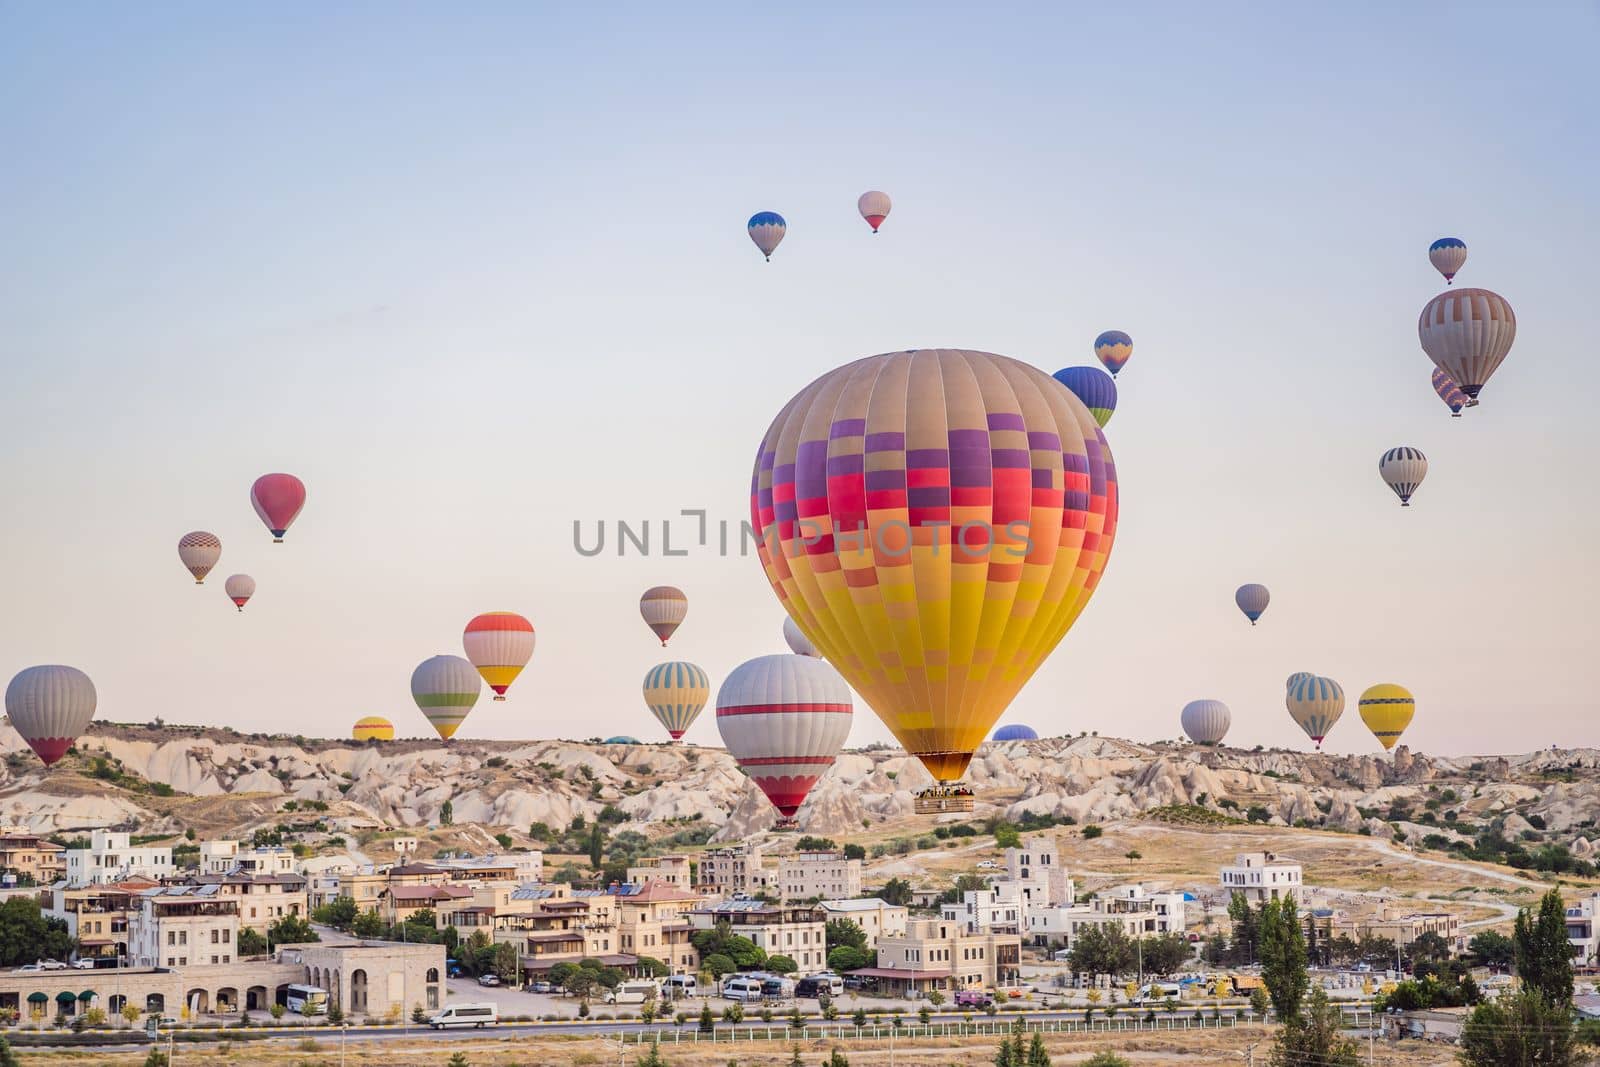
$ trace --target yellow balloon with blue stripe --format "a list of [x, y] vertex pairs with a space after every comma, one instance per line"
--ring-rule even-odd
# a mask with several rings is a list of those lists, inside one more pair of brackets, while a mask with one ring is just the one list
[[692, 663], [674, 661], [660, 664], [650, 669], [644, 678], [643, 691], [646, 704], [674, 741], [679, 740], [698, 716], [711, 697], [709, 678], [705, 671]]
[[1360, 714], [1365, 724], [1386, 750], [1392, 750], [1414, 717], [1415, 701], [1412, 693], [1402, 686], [1391, 683], [1382, 683], [1370, 687], [1363, 692], [1359, 700]]

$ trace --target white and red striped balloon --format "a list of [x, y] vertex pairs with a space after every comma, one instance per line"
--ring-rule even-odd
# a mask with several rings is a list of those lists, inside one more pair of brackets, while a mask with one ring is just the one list
[[798, 655], [767, 655], [742, 663], [724, 681], [717, 696], [717, 725], [727, 750], [784, 817], [793, 817], [818, 779], [833, 763], [848, 736], [852, 722], [852, 693], [840, 674], [822, 660]]
[[235, 574], [226, 579], [225, 586], [226, 593], [241, 613], [244, 606], [254, 594], [256, 590], [255, 580], [247, 574]]
[[535, 629], [529, 620], [517, 613], [499, 611], [480, 614], [469, 621], [463, 632], [463, 643], [467, 658], [494, 692], [494, 700], [503, 702], [507, 690], [531, 659], [536, 647]]
[[8, 685], [4, 699], [6, 712], [12, 725], [47, 766], [57, 763], [91, 722], [97, 705], [97, 695], [93, 683], [85, 673], [73, 667], [58, 665], [42, 665], [27, 668], [17, 674]]

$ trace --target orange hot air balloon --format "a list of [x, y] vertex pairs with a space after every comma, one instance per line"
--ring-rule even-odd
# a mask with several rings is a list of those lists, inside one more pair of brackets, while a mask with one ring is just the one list
[[503, 702], [507, 690], [533, 656], [536, 641], [534, 627], [525, 617], [511, 612], [491, 612], [478, 615], [467, 624], [462, 638], [467, 657], [495, 694], [494, 700]]
[[867, 357], [827, 373], [802, 390], [776, 417], [759, 448], [752, 481], [752, 516], [761, 562], [780, 601], [820, 651], [941, 784], [956, 781], [1009, 703], [1077, 619], [1096, 587], [1114, 541], [1118, 507], [1115, 469], [1104, 434], [1082, 402], [1037, 368], [1003, 356], [965, 350], [919, 350]]
[[670, 586], [658, 586], [647, 589], [640, 599], [640, 612], [645, 622], [660, 640], [664, 648], [673, 634], [686, 617], [688, 606], [687, 596], [680, 589]]

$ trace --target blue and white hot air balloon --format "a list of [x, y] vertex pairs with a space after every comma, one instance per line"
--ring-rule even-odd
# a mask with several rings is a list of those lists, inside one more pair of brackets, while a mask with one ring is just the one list
[[786, 234], [786, 223], [783, 217], [775, 212], [761, 211], [752, 216], [747, 225], [747, 233], [768, 261]]
[[1467, 247], [1461, 239], [1454, 237], [1442, 237], [1432, 243], [1428, 251], [1430, 263], [1442, 274], [1448, 284], [1453, 283], [1453, 278], [1463, 265], [1467, 257]]

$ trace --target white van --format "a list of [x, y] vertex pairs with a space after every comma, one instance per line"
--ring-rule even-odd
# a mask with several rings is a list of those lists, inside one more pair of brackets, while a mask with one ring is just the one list
[[1139, 989], [1135, 999], [1135, 1003], [1160, 1002], [1168, 1000], [1177, 1001], [1181, 996], [1181, 986], [1176, 983], [1150, 983]]
[[492, 1003], [480, 1003], [476, 1004], [460, 1004], [448, 1006], [429, 1020], [429, 1025], [436, 1030], [451, 1027], [475, 1027], [480, 1028], [498, 1023], [497, 1006]]
[[615, 989], [608, 991], [605, 999], [608, 1004], [619, 1004], [642, 1003], [648, 1000], [655, 1000], [659, 995], [659, 989], [656, 982], [646, 979], [634, 979], [621, 982]]
[[721, 994], [724, 999], [751, 1002], [761, 1000], [763, 995], [763, 979], [743, 976], [728, 976], [722, 983]]
[[680, 998], [696, 995], [698, 987], [696, 975], [684, 974], [686, 975], [674, 975], [665, 979], [664, 991], [675, 998]]

